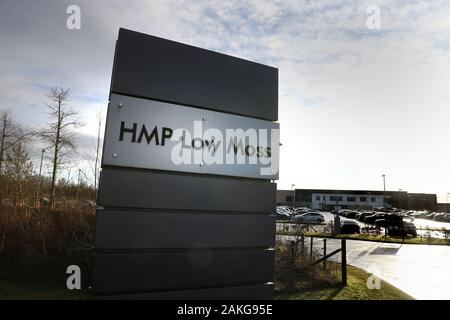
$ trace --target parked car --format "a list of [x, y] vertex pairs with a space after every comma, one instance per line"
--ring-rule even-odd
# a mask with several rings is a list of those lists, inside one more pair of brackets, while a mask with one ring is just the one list
[[276, 209], [276, 214], [277, 214], [276, 218], [279, 219], [290, 219], [291, 217], [291, 211], [287, 208], [289, 207], [279, 206]]
[[354, 219], [359, 212], [357, 211], [355, 211], [346, 209], [342, 211], [341, 210], [340, 215], [341, 215], [347, 218]]
[[307, 212], [311, 210], [311, 209], [304, 207], [299, 207], [294, 209], [294, 214], [302, 214]]
[[299, 222], [320, 223], [323, 223], [325, 220], [324, 216], [317, 212], [311, 211], [306, 213], [294, 216], [294, 220], [295, 220]]
[[364, 222], [365, 217], [367, 217], [367, 216], [375, 214], [374, 212], [370, 211], [364, 211], [360, 213], [356, 216], [356, 219], [359, 221]]
[[359, 234], [360, 232], [360, 226], [355, 221], [349, 220], [344, 220], [341, 222], [341, 226], [340, 233], [343, 234], [352, 234], [356, 233]]
[[288, 220], [292, 217], [289, 214], [285, 212], [278, 209], [277, 210], [276, 215], [276, 219], [279, 220]]
[[357, 214], [359, 214], [359, 212], [357, 211], [351, 211], [347, 213], [347, 217], [351, 219], [355, 219]]
[[412, 213], [411, 212], [411, 216], [415, 217], [416, 218], [423, 218], [430, 213], [430, 212], [426, 210], [424, 211], [416, 211]]
[[436, 213], [429, 213], [431, 214], [427, 214], [424, 218], [430, 220], [434, 220], [434, 217], [438, 214]]
[[441, 214], [437, 214], [434, 216], [434, 220], [436, 221], [443, 222], [450, 222], [450, 214], [446, 213], [439, 213]]
[[346, 217], [348, 212], [351, 211], [347, 209], [343, 209], [339, 211], [339, 215], [342, 216]]
[[370, 224], [374, 224], [376, 220], [383, 219], [387, 215], [384, 213], [374, 213], [376, 214], [369, 215], [364, 218], [364, 222]]
[[416, 227], [413, 223], [405, 221], [402, 221], [402, 223], [392, 224], [388, 225], [387, 229], [387, 233], [392, 236], [406, 236], [410, 235], [414, 237], [417, 237], [417, 232]]
[[400, 224], [403, 220], [403, 216], [402, 216], [395, 214], [384, 214], [380, 219], [376, 219], [374, 222], [375, 226], [380, 227], [386, 227], [390, 225], [396, 224]]

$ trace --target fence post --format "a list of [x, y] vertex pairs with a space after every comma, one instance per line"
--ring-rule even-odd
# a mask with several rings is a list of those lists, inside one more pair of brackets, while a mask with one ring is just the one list
[[[327, 239], [325, 239], [327, 238], [323, 239], [324, 244], [323, 249], [323, 257], [327, 256], [326, 255], [327, 249], [326, 242], [327, 244]], [[323, 269], [326, 270], [326, 259], [324, 259], [323, 264]]]
[[312, 259], [313, 253], [313, 237], [310, 237], [310, 256]]
[[346, 250], [346, 239], [341, 239], [341, 264], [342, 282], [343, 286], [346, 286], [347, 284], [347, 269]]

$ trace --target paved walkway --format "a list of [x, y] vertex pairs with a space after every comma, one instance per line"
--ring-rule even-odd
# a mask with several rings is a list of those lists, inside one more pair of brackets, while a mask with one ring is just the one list
[[[363, 269], [374, 274], [417, 299], [431, 299], [450, 300], [450, 246], [398, 244], [387, 244], [375, 242], [352, 240], [347, 240], [347, 260], [349, 264]], [[330, 252], [340, 247], [340, 240], [327, 239], [327, 252]], [[320, 252], [323, 246], [321, 239], [314, 238], [314, 248]], [[306, 247], [308, 248], [309, 241], [306, 237], [305, 242]]]

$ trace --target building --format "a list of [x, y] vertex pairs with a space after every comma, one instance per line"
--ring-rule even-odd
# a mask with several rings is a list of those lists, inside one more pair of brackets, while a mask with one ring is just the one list
[[438, 203], [437, 206], [437, 211], [440, 212], [446, 212], [450, 213], [450, 203]]
[[293, 190], [277, 190], [277, 205], [280, 206], [294, 206], [294, 197], [295, 191]]
[[437, 198], [435, 194], [413, 193], [409, 193], [405, 191], [388, 191], [350, 190], [300, 189], [295, 189], [294, 191], [282, 190], [277, 190], [277, 205], [294, 205], [291, 197], [295, 198], [295, 206], [309, 207], [314, 209], [329, 210], [333, 209], [337, 205], [343, 209], [372, 209], [380, 207], [395, 208], [414, 210], [424, 210], [437, 211]]

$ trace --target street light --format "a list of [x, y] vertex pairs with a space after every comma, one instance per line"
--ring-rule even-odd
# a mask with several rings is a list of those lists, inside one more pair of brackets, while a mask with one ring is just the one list
[[383, 181], [383, 201], [385, 217], [384, 219], [385, 221], [385, 241], [387, 237], [387, 223], [386, 206], [386, 199], [385, 194], [386, 190], [385, 183], [385, 174], [382, 175]]

